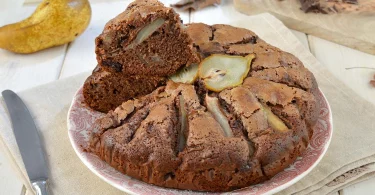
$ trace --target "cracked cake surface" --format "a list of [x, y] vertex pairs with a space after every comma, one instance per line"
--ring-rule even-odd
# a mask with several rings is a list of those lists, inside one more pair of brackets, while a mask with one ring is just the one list
[[[251, 30], [220, 24], [210, 26], [202, 23], [187, 24], [185, 30], [192, 41], [192, 48], [202, 61], [197, 69], [186, 69], [197, 71], [187, 75], [189, 84], [170, 81], [166, 76], [138, 74], [124, 77], [124, 73], [108, 70], [101, 65], [85, 83], [85, 87], [91, 90], [95, 88], [93, 97], [100, 96], [92, 102], [98, 103], [96, 110], [109, 111], [105, 116], [96, 121], [90, 136], [89, 151], [97, 155], [113, 167], [123, 173], [139, 180], [162, 187], [190, 190], [218, 192], [229, 191], [249, 186], [270, 179], [293, 163], [297, 157], [302, 155], [309, 143], [318, 116], [319, 106], [316, 96], [318, 88], [313, 75], [298, 58], [271, 45], [262, 40]], [[222, 89], [216, 91], [208, 88], [204, 78], [199, 74], [208, 57], [231, 58], [236, 56], [243, 61], [252, 55], [249, 69], [240, 71], [244, 77], [239, 85], [227, 85]], [[209, 73], [211, 79], [217, 77], [219, 82], [230, 71], [236, 70], [237, 63], [222, 66], [212, 63], [217, 69]]]
[[[90, 142], [92, 152], [123, 173], [151, 184], [173, 188], [204, 191], [228, 191], [248, 186], [268, 179], [289, 166], [306, 148], [312, 133], [312, 124], [316, 117], [317, 104], [312, 94], [308, 92], [282, 84], [256, 78], [248, 77], [241, 86], [227, 89], [220, 92], [213, 92], [205, 95], [218, 100], [217, 110], [209, 109], [207, 96], [202, 102], [194, 85], [177, 83], [168, 80], [166, 87], [161, 87], [152, 93], [135, 100], [129, 100], [97, 121]], [[221, 120], [229, 124], [230, 135], [226, 134]], [[275, 122], [275, 117], [288, 129], [280, 129]], [[221, 112], [226, 118], [218, 120], [216, 112]], [[259, 90], [260, 86], [265, 90]]]

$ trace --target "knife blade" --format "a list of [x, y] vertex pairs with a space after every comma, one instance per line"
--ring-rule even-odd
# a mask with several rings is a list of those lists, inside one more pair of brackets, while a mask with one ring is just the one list
[[40, 194], [43, 195], [47, 194], [47, 187], [48, 173], [47, 166], [44, 153], [37, 129], [35, 124], [28, 109], [24, 103], [17, 94], [10, 90], [6, 90], [2, 92], [2, 95], [6, 104], [10, 117], [14, 134], [28, 175], [32, 186], [38, 195]]

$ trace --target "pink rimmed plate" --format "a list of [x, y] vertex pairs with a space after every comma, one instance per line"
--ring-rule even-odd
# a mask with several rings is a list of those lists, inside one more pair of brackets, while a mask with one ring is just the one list
[[[104, 114], [96, 112], [88, 108], [83, 102], [82, 88], [80, 88], [74, 97], [68, 115], [68, 132], [71, 143], [75, 151], [84, 164], [94, 173], [108, 183], [121, 190], [131, 194], [137, 194], [152, 195], [156, 194], [160, 195], [201, 194], [221, 194], [219, 193], [206, 193], [191, 191], [187, 191], [171, 189], [151, 185], [127, 176], [114, 169], [95, 155], [82, 150], [87, 146], [89, 132], [95, 120]], [[317, 165], [324, 155], [327, 150], [332, 137], [332, 114], [328, 103], [323, 93], [319, 90], [318, 97], [318, 101], [321, 107], [319, 117], [317, 123], [314, 128], [314, 133], [307, 149], [304, 154], [295, 161], [292, 165], [269, 180], [262, 183], [234, 191], [230, 194], [246, 195], [271, 194], [278, 192], [292, 185], [305, 176]]]

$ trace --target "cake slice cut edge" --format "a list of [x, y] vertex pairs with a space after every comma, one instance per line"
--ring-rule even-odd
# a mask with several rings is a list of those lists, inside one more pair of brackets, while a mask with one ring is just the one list
[[98, 62], [101, 67], [110, 72], [120, 72], [127, 75], [139, 75], [168, 76], [174, 74], [181, 66], [188, 66], [193, 63], [199, 63], [200, 60], [193, 47], [192, 40], [186, 32], [178, 13], [171, 8], [167, 8], [163, 4], [156, 0], [136, 0], [130, 4], [126, 10], [107, 23], [102, 33], [96, 39], [96, 53]]

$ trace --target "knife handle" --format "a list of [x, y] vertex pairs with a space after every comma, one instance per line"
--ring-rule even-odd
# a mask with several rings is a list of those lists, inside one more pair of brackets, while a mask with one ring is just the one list
[[36, 193], [36, 195], [48, 195], [47, 188], [47, 181], [34, 181], [36, 182], [32, 182], [32, 186]]

